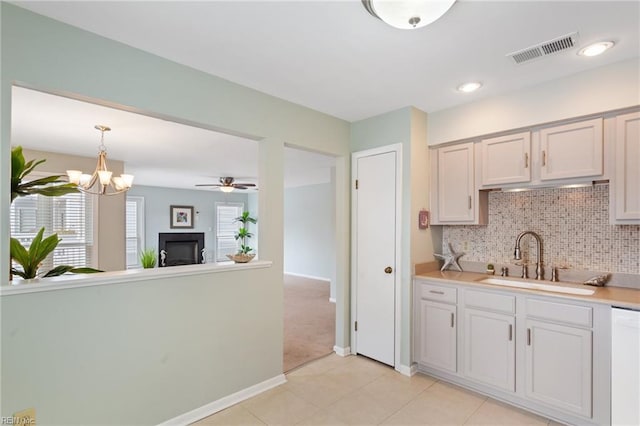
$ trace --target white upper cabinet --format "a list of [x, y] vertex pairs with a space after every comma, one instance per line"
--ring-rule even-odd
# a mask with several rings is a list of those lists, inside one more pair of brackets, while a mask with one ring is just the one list
[[601, 176], [603, 172], [603, 118], [598, 118], [559, 126], [545, 128], [540, 130], [540, 177], [542, 181], [593, 176]]
[[521, 133], [481, 140], [480, 144], [481, 154], [482, 186], [489, 186], [505, 184], [529, 182], [531, 178], [531, 132]]
[[614, 223], [640, 223], [640, 112], [616, 116], [615, 170], [614, 180], [610, 188], [613, 200], [612, 205], [613, 209], [612, 216]]
[[432, 151], [432, 198], [433, 224], [478, 224], [486, 220], [486, 214], [480, 215], [478, 203], [482, 200], [486, 200], [486, 195], [479, 194], [475, 187], [474, 143], [470, 142], [443, 147]]

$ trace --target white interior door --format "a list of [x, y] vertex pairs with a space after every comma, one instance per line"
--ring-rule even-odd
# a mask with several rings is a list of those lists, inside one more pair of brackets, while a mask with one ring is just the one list
[[396, 276], [396, 200], [398, 178], [396, 172], [396, 161], [399, 153], [393, 151], [354, 157], [354, 173], [358, 188], [354, 191], [355, 239], [355, 311], [354, 315], [357, 326], [355, 333], [356, 352], [392, 366], [395, 366]]

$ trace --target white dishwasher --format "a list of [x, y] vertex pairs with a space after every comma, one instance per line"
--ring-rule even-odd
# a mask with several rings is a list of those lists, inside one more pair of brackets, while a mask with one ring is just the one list
[[612, 312], [612, 349], [611, 388], [611, 405], [612, 413], [611, 420], [613, 426], [640, 425], [640, 311], [613, 307]]

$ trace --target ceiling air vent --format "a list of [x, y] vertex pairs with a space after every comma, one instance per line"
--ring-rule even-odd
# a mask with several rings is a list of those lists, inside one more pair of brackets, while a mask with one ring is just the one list
[[578, 37], [578, 33], [574, 32], [536, 45], [505, 55], [512, 58], [516, 64], [518, 64], [566, 50], [577, 46]]

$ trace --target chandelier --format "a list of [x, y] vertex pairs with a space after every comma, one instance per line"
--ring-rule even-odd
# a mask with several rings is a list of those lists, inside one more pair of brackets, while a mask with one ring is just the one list
[[67, 170], [66, 172], [70, 183], [76, 184], [79, 190], [83, 192], [98, 195], [115, 195], [126, 191], [131, 188], [134, 176], [129, 174], [121, 174], [120, 176], [112, 177], [113, 172], [108, 170], [106, 162], [107, 151], [104, 142], [104, 133], [110, 131], [110, 127], [103, 125], [95, 125], [94, 127], [101, 132], [101, 142], [99, 148], [98, 159], [96, 168], [93, 174], [86, 174], [79, 170]]
[[391, 26], [401, 29], [413, 29], [423, 27], [437, 20], [449, 10], [456, 0], [361, 0], [365, 8], [370, 14]]

